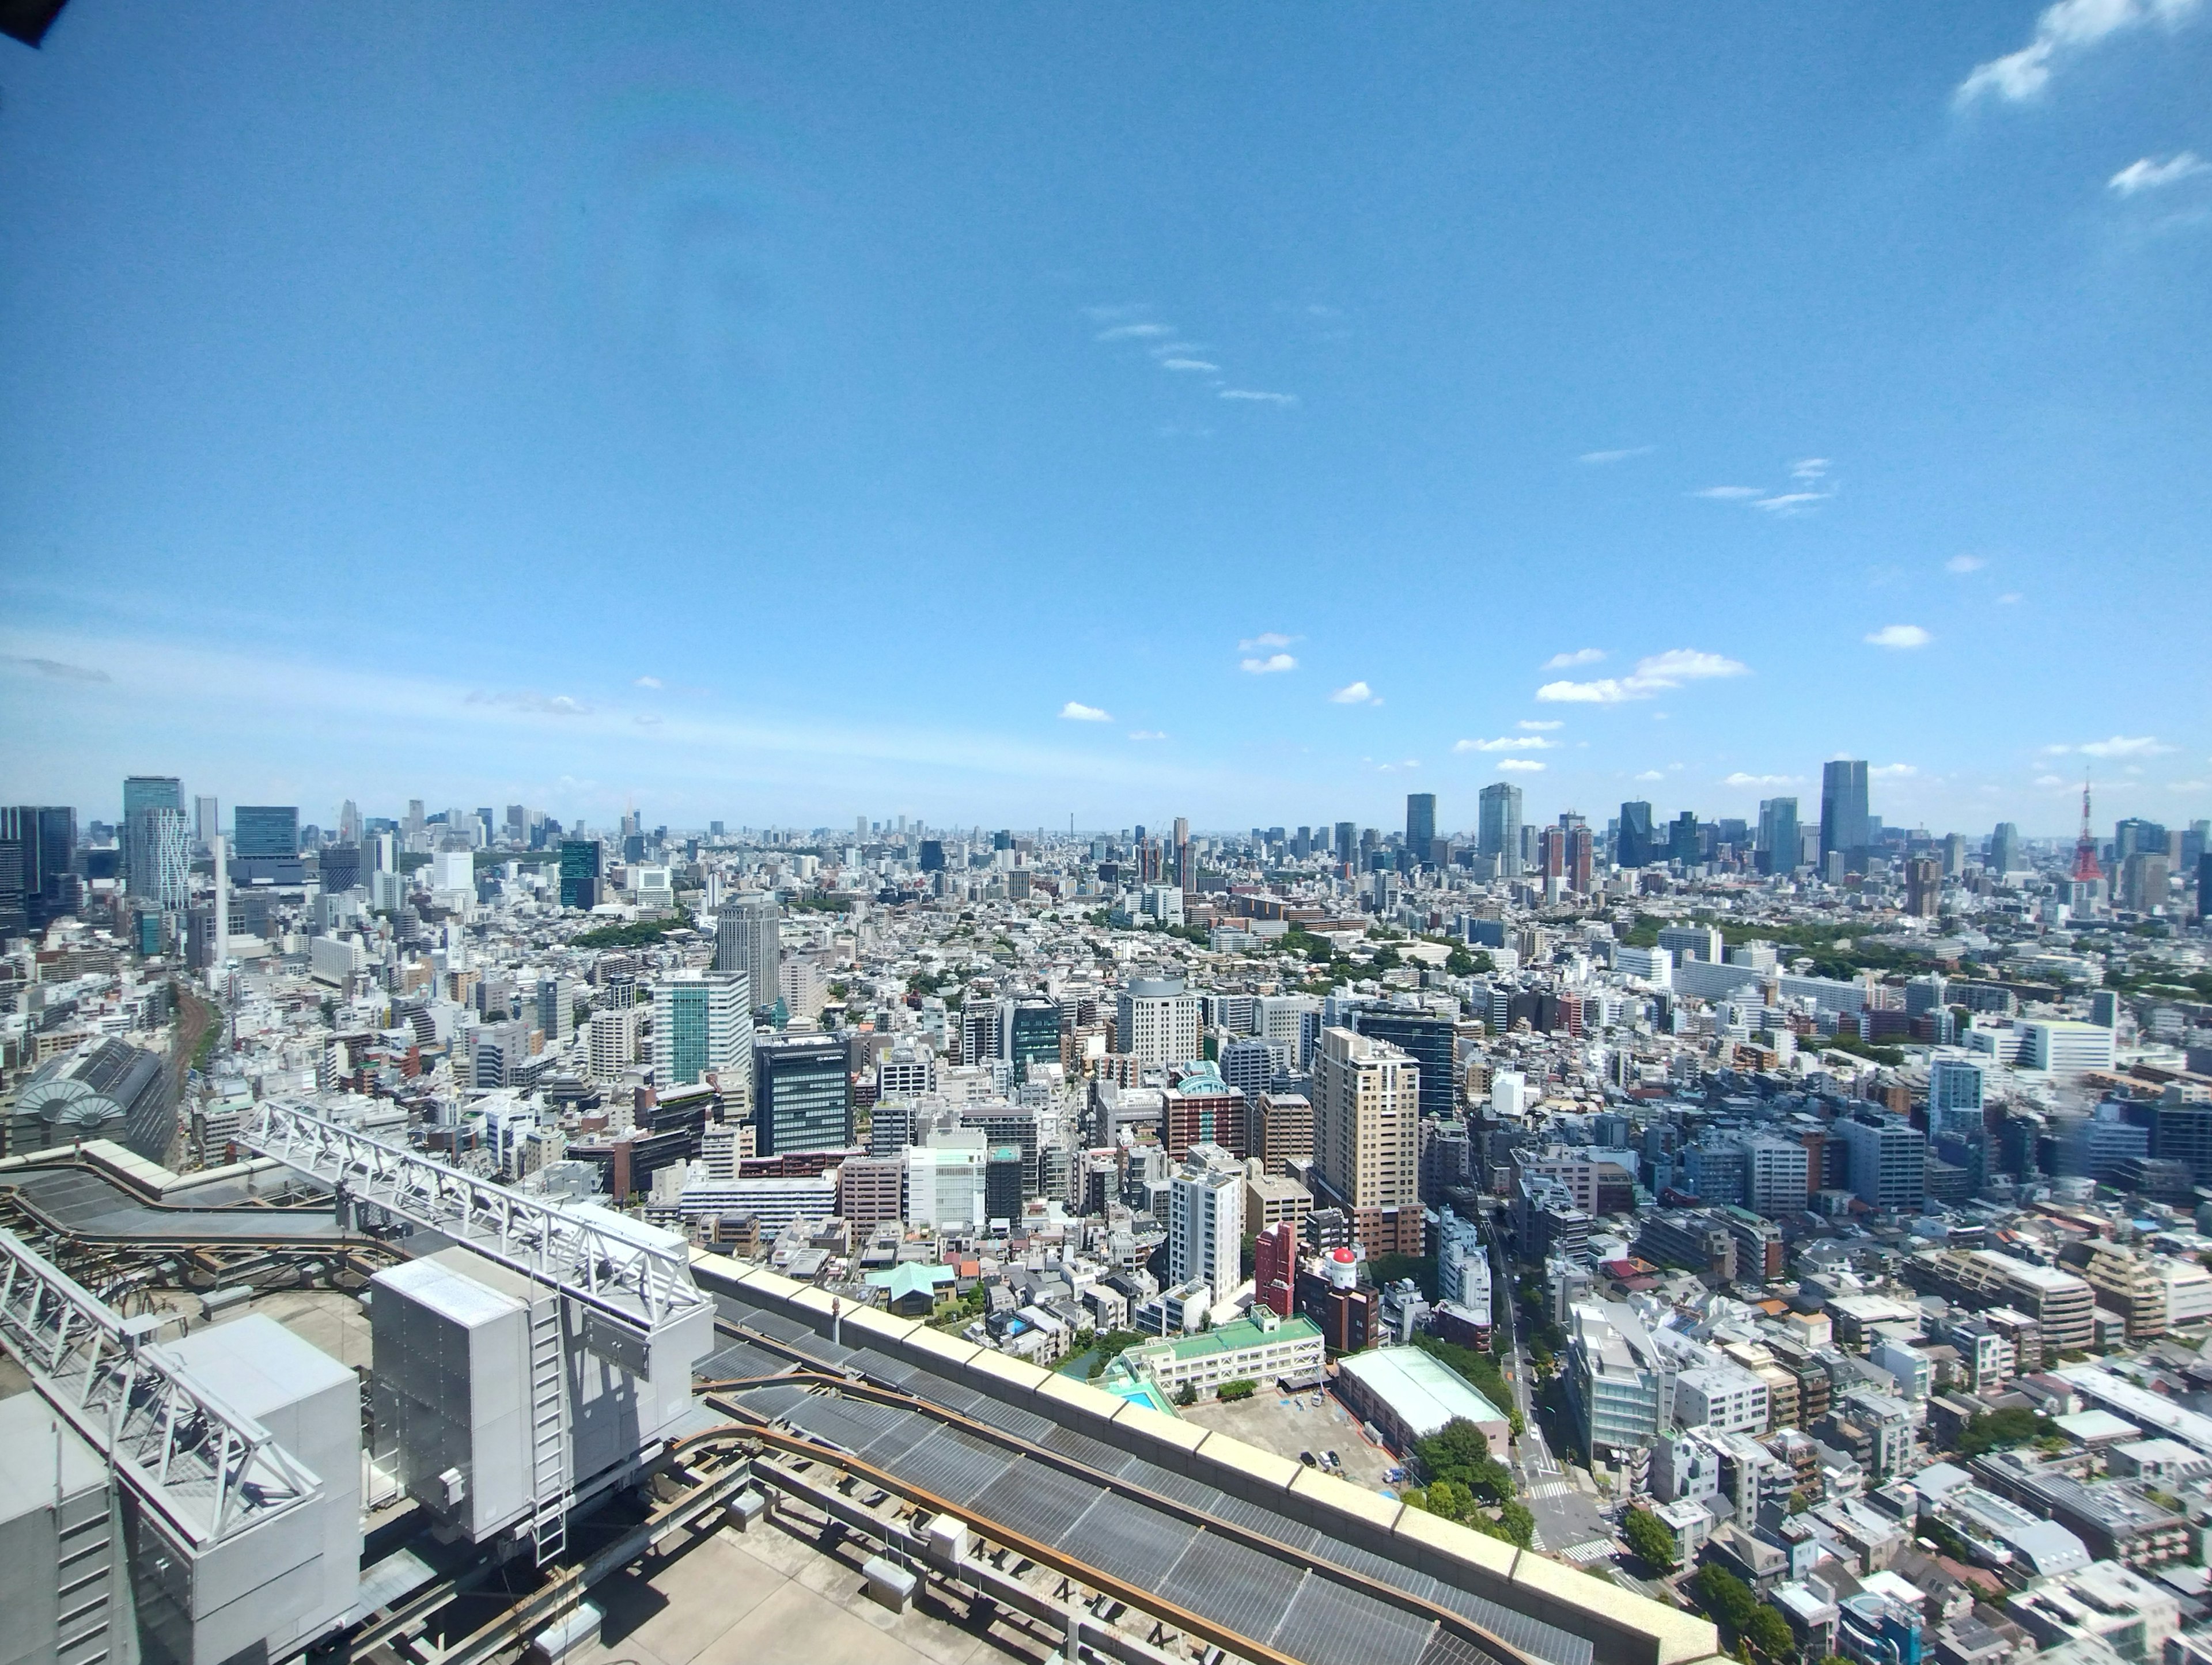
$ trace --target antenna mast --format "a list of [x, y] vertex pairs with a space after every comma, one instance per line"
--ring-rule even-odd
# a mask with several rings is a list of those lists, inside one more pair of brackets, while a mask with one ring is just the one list
[[2081, 819], [2071, 878], [2075, 882], [2094, 884], [2104, 878], [2097, 856], [2095, 842], [2091, 825], [2091, 796], [2089, 779], [2085, 772], [2081, 805]]

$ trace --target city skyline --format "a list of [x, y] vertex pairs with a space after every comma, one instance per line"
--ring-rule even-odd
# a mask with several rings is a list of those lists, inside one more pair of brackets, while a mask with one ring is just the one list
[[760, 819], [812, 821], [858, 798], [937, 818], [1106, 824], [1152, 800], [1223, 826], [1321, 803], [1383, 823], [1405, 789], [1436, 792], [1445, 825], [1502, 769], [1552, 811], [1658, 791], [1715, 815], [1816, 787], [1822, 759], [1865, 757], [1893, 820], [2063, 835], [2087, 763], [2112, 812], [2186, 822], [2212, 808], [2203, 660], [2158, 606], [2202, 580], [2208, 387], [2184, 373], [2206, 334], [2211, 33], [2198, 6], [2119, 7], [2094, 31], [2039, 47], [2033, 5], [1972, 14], [1403, 20], [1385, 37], [1335, 22], [1257, 39], [1227, 19], [1163, 15], [1141, 45], [1093, 19], [1008, 14], [955, 49], [919, 20], [818, 17], [775, 33], [743, 14], [566, 25], [489, 10], [426, 30], [277, 10], [205, 19], [72, 9], [40, 52], [13, 56], [0, 199], [14, 253], [0, 350], [13, 489], [0, 507], [0, 684], [14, 714], [0, 764], [21, 796], [90, 804], [122, 771], [161, 768], [267, 802], [494, 792], [607, 815], [632, 796], [698, 821], [751, 802]]

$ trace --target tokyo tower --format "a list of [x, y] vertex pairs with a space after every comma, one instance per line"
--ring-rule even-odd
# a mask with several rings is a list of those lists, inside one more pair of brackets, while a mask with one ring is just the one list
[[2082, 793], [2081, 826], [2071, 877], [2075, 883], [2096, 883], [2103, 878], [2097, 856], [2095, 842], [2091, 827], [2091, 799], [2089, 781], [2086, 775]]

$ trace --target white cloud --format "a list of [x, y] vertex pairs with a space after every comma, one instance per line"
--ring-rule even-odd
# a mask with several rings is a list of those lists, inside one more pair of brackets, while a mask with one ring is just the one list
[[1734, 787], [1776, 787], [1797, 783], [1799, 778], [1783, 775], [1756, 775], [1738, 771], [1723, 778], [1721, 784]]
[[1133, 742], [1156, 742], [1167, 740], [1168, 737], [1165, 732], [1158, 731], [1139, 730], [1129, 732], [1128, 738]]
[[2144, 156], [2118, 172], [2109, 179], [2107, 187], [2123, 196], [2132, 196], [2142, 191], [2160, 189], [2212, 170], [2212, 167], [2191, 150], [2184, 150], [2162, 161]]
[[1636, 775], [1632, 779], [1640, 782], [1650, 782], [1662, 781], [1666, 777], [1663, 772], [1654, 769], [1647, 769]]
[[2131, 737], [2116, 735], [2107, 738], [2076, 745], [2055, 744], [2043, 748], [2048, 755], [2061, 755], [2070, 752], [2099, 758], [2145, 757], [2170, 753], [2178, 748], [2161, 743], [2154, 736]]
[[1638, 447], [1617, 449], [1593, 451], [1581, 454], [1577, 460], [1586, 465], [1601, 465], [1616, 463], [1653, 453], [1656, 449], [1656, 446], [1646, 445]]
[[1288, 653], [1278, 652], [1265, 657], [1247, 657], [1240, 660], [1240, 669], [1248, 673], [1260, 675], [1285, 672], [1297, 668], [1297, 660]]
[[1785, 516], [1803, 513], [1808, 505], [1832, 499], [1835, 493], [1808, 490], [1766, 496], [1758, 499], [1753, 506], [1768, 513]]
[[1263, 632], [1252, 638], [1240, 641], [1237, 645], [1239, 653], [1249, 653], [1258, 650], [1276, 650], [1288, 647], [1301, 638], [1273, 632]]
[[1962, 575], [1971, 574], [1983, 568], [1987, 563], [1984, 558], [1969, 554], [1962, 554], [1951, 557], [1945, 564], [1946, 570], [1953, 574]]
[[1762, 497], [1765, 489], [1732, 485], [1723, 485], [1702, 489], [1689, 495], [1698, 498], [1719, 501], [1738, 501]]
[[1791, 477], [1800, 482], [1814, 482], [1825, 477], [1832, 465], [1830, 459], [1814, 457], [1802, 459], [1791, 465], [1790, 471]]
[[1954, 103], [1964, 106], [1987, 94], [2012, 103], [2029, 100], [2045, 89], [2058, 61], [2112, 36], [2154, 20], [2172, 26], [2197, 9], [2197, 0], [2058, 0], [2040, 13], [2029, 44], [2015, 52], [1978, 64], [1955, 90]]
[[2044, 775], [2035, 778], [2033, 784], [2039, 787], [2053, 787], [2071, 785], [2061, 777], [2054, 775]]
[[1285, 406], [1298, 404], [1297, 396], [1281, 392], [1233, 388], [1222, 390], [1217, 397], [1225, 400], [1266, 403]]
[[1209, 373], [1218, 372], [1218, 365], [1206, 361], [1185, 357], [1171, 357], [1162, 360], [1162, 368], [1172, 372], [1200, 372]]
[[1328, 696], [1332, 702], [1353, 705], [1382, 703], [1380, 698], [1374, 694], [1368, 684], [1362, 679], [1336, 690]]
[[1116, 325], [1098, 332], [1094, 338], [1101, 343], [1127, 339], [1149, 339], [1170, 335], [1175, 332], [1170, 326], [1155, 323], [1133, 323]]
[[1601, 662], [1607, 656], [1604, 651], [1591, 647], [1580, 649], [1556, 653], [1540, 667], [1547, 670], [1571, 668]]
[[1660, 691], [1678, 688], [1686, 682], [1747, 674], [1747, 667], [1741, 662], [1701, 650], [1674, 649], [1639, 660], [1631, 675], [1622, 678], [1602, 678], [1587, 682], [1559, 681], [1544, 684], [1536, 691], [1535, 698], [1543, 702], [1614, 703], [1653, 697]]
[[1863, 638], [1867, 643], [1888, 649], [1915, 649], [1927, 646], [1933, 639], [1929, 632], [1917, 624], [1888, 624]]
[[1868, 771], [1869, 778], [1880, 778], [1899, 779], [1915, 776], [1920, 772], [1916, 766], [1905, 763], [1893, 763], [1870, 767]]
[[1455, 744], [1454, 751], [1462, 753], [1476, 752], [1484, 753], [1556, 749], [1561, 743], [1534, 734], [1477, 739], [1461, 739]]
[[659, 690], [664, 686], [662, 679], [650, 675], [641, 675], [635, 679], [634, 686], [653, 690]]
[[589, 715], [590, 708], [571, 696], [562, 695], [550, 696], [536, 690], [516, 690], [497, 693], [471, 691], [465, 697], [465, 703], [498, 706], [528, 714], [564, 717]]
[[2208, 782], [2202, 780], [2186, 780], [2168, 782], [2168, 790], [2195, 792], [2208, 790]]
[[1522, 730], [1532, 732], [1553, 732], [1565, 726], [1564, 721], [1559, 720], [1521, 720], [1516, 726]]
[[1110, 714], [1103, 709], [1071, 700], [1066, 702], [1057, 714], [1061, 720], [1088, 722], [1107, 722], [1111, 720]]
[[1547, 767], [1542, 762], [1522, 758], [1505, 758], [1497, 765], [1501, 771], [1518, 773], [1544, 772]]
[[1998, 605], [2016, 605], [2024, 599], [2020, 592], [2009, 592], [1998, 596], [1997, 599]]

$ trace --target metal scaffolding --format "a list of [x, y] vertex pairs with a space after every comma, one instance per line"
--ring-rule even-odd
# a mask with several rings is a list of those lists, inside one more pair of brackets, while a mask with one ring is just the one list
[[147, 1337], [155, 1326], [149, 1319], [125, 1320], [11, 1233], [0, 1229], [0, 1340], [32, 1376], [40, 1393], [110, 1464], [125, 1484], [173, 1529], [185, 1547], [203, 1552], [314, 1499], [322, 1482], [283, 1451], [269, 1431], [193, 1380], [190, 1370]]
[[241, 1123], [238, 1143], [311, 1176], [358, 1204], [373, 1205], [422, 1228], [435, 1231], [592, 1309], [620, 1328], [642, 1339], [704, 1306], [684, 1248], [639, 1240], [619, 1218], [527, 1197], [497, 1183], [458, 1171], [431, 1157], [338, 1127], [302, 1107], [264, 1101]]

